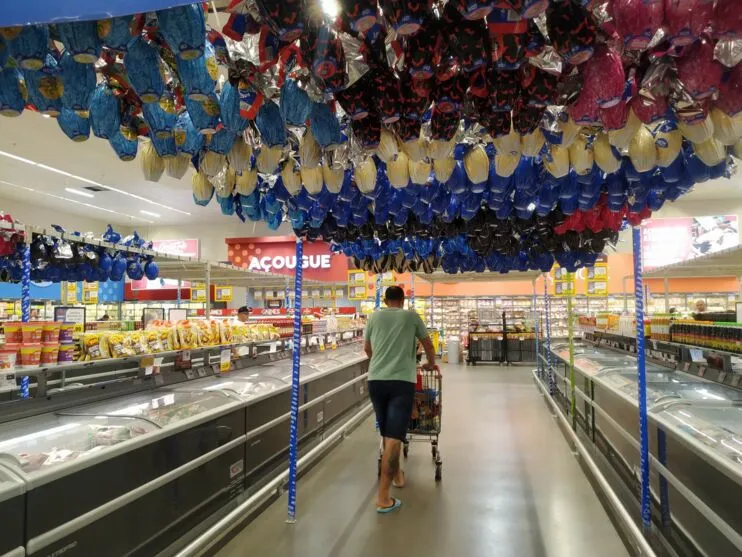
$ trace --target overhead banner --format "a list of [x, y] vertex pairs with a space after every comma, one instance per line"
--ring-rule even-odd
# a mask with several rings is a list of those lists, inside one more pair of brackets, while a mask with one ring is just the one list
[[684, 261], [737, 246], [739, 242], [738, 216], [734, 215], [721, 216], [661, 218], [651, 219], [642, 223], [642, 263], [645, 270], [656, 268]]
[[5, 27], [32, 24], [45, 24], [78, 21], [103, 20], [119, 16], [123, 16], [160, 10], [190, 4], [192, 1], [180, 0], [110, 0], [103, 2], [96, 0], [35, 0], [25, 2], [17, 1], [3, 2], [3, 8], [0, 12], [0, 27]]

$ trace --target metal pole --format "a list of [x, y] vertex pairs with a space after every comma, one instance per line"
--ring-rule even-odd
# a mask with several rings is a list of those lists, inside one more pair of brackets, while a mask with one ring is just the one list
[[[534, 328], [535, 338], [535, 352], [536, 356], [537, 372], [538, 372], [542, 369], [541, 361], [539, 357], [540, 354], [539, 349], [539, 316], [537, 308], [537, 302], [536, 279], [532, 280], [533, 292], [533, 314], [535, 318]], [[540, 372], [539, 375], [541, 377], [543, 376]]]
[[[31, 257], [29, 244], [24, 243], [21, 248], [21, 263], [22, 267], [21, 290], [21, 312], [22, 322], [28, 322], [30, 319], [30, 297]], [[20, 393], [21, 398], [25, 399], [29, 399], [29, 383], [30, 381], [28, 376], [22, 376], [21, 380]], [[27, 231], [27, 240], [30, 241], [31, 233]]]
[[411, 289], [410, 302], [411, 308], [414, 312], [416, 310], [415, 305], [415, 276], [413, 272], [411, 275]]
[[210, 315], [211, 307], [211, 274], [210, 263], [207, 262], [206, 265], [206, 302], [205, 306], [206, 310], [206, 316], [209, 320], [211, 313]]
[[181, 279], [178, 279], [177, 290], [177, 303], [176, 307], [180, 309], [181, 303], [181, 289], [182, 283]]
[[381, 307], [381, 297], [382, 275], [377, 273], [376, 277], [376, 281], [375, 304], [375, 310], [379, 310]]
[[303, 261], [303, 244], [301, 238], [296, 239], [296, 252], [295, 283], [294, 292], [295, 296], [292, 365], [291, 415], [290, 422], [288, 497], [288, 517], [287, 522], [292, 524], [296, 522], [296, 497], [298, 426], [300, 379], [301, 347], [301, 338], [302, 334], [301, 323], [301, 297], [303, 272], [302, 265], [297, 262]]
[[284, 305], [287, 310], [289, 309], [290, 305], [290, 296], [289, 281], [290, 280], [286, 279], [285, 284], [285, 296]]
[[550, 328], [550, 307], [548, 289], [548, 275], [544, 275], [545, 320], [546, 332], [546, 339], [547, 359], [549, 371], [549, 390], [551, 395], [554, 396], [556, 391], [555, 379], [552, 361]]
[[628, 294], [626, 285], [626, 281], [628, 277], [624, 276], [622, 280], [623, 287], [624, 301], [624, 313], [628, 313]]
[[573, 295], [574, 273], [567, 273], [567, 286], [568, 290], [567, 297], [567, 311], [568, 315], [567, 319], [568, 331], [569, 353], [569, 368], [570, 394], [572, 421], [573, 430], [576, 430], [577, 423], [576, 416], [576, 391], [575, 382], [574, 359], [574, 326], [573, 303]]
[[664, 279], [664, 287], [665, 309], [665, 313], [669, 313], [670, 306], [669, 305], [669, 280], [666, 276]]
[[642, 272], [641, 231], [640, 227], [633, 227], [633, 253], [634, 271], [636, 334], [638, 385], [640, 443], [641, 489], [641, 504], [642, 520], [645, 530], [649, 530], [651, 526], [651, 505], [649, 463], [646, 375], [644, 325], [644, 294]]

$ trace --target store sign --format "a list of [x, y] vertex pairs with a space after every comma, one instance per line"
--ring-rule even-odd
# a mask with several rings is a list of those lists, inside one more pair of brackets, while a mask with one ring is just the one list
[[190, 292], [191, 296], [190, 297], [192, 302], [206, 302], [206, 285], [203, 283], [193, 283]]
[[561, 268], [559, 265], [555, 264], [552, 270], [554, 283], [554, 295], [558, 297], [575, 296], [575, 277], [574, 273], [570, 273], [565, 269]]
[[366, 272], [362, 270], [347, 270], [348, 295], [348, 299], [353, 300], [364, 300], [367, 298], [366, 279]]
[[88, 304], [97, 304], [99, 300], [99, 282], [83, 282], [83, 303]]
[[734, 215], [720, 216], [664, 218], [651, 219], [642, 224], [642, 262], [645, 270], [677, 263], [737, 246], [739, 242], [738, 216]]
[[215, 297], [214, 295], [215, 302], [227, 302], [232, 301], [233, 297], [233, 288], [230, 286], [214, 286]]
[[[296, 239], [291, 237], [260, 237], [256, 238], [229, 238], [225, 240], [227, 244], [229, 263], [250, 271], [263, 272], [293, 276], [297, 267], [296, 252]], [[332, 253], [327, 243], [323, 242], [304, 243], [303, 250], [303, 257], [300, 263], [303, 270], [303, 276], [307, 278], [334, 282], [345, 281], [348, 264], [346, 256]]]
[[[200, 245], [198, 239], [174, 239], [170, 240], [154, 240], [152, 243], [152, 249], [157, 252], [178, 256], [198, 258], [200, 253]], [[151, 290], [174, 289], [178, 289], [178, 281], [170, 279], [157, 279], [152, 281], [145, 278], [141, 280], [130, 281], [132, 290]], [[186, 281], [181, 281], [181, 287], [186, 288], [190, 287], [190, 283]]]
[[608, 294], [608, 260], [606, 255], [600, 255], [592, 267], [587, 268], [586, 285], [586, 295], [590, 297], [606, 297]]
[[67, 282], [66, 287], [64, 291], [64, 296], [63, 303], [68, 304], [77, 304], [77, 282]]

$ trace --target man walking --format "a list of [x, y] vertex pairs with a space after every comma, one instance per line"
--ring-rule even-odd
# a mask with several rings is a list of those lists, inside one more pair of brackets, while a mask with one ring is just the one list
[[369, 374], [369, 393], [383, 440], [382, 470], [376, 504], [378, 513], [387, 513], [400, 507], [401, 501], [390, 496], [390, 486], [403, 487], [405, 479], [400, 466], [401, 446], [405, 439], [414, 403], [416, 376], [416, 346], [419, 339], [422, 344], [428, 361], [422, 367], [427, 370], [437, 370], [433, 345], [423, 321], [415, 311], [403, 310], [404, 292], [398, 285], [386, 289], [384, 301], [387, 307], [371, 314], [365, 332], [365, 351], [370, 359]]

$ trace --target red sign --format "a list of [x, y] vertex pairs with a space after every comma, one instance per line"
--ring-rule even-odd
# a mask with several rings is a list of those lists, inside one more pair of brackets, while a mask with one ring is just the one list
[[733, 247], [739, 244], [738, 220], [736, 215], [722, 216], [665, 218], [652, 219], [642, 224], [642, 245], [643, 265], [646, 270], [684, 261]]
[[[294, 312], [293, 309], [279, 308], [251, 308], [250, 317], [269, 317], [292, 316]], [[323, 312], [329, 312], [331, 308], [315, 307], [305, 307], [301, 309], [302, 315], [322, 314]], [[337, 315], [352, 315], [356, 313], [357, 309], [351, 306], [343, 306], [334, 309], [334, 313]]]
[[[190, 257], [199, 257], [199, 239], [175, 239], [173, 240], [153, 240], [152, 250], [171, 255]], [[152, 281], [145, 279], [135, 281], [130, 281], [132, 290], [151, 290], [174, 289], [178, 289], [178, 281], [169, 279], [159, 279]], [[182, 288], [190, 287], [190, 283], [184, 280], [181, 285]]]
[[[261, 237], [257, 238], [229, 238], [225, 240], [228, 246], [228, 257], [231, 264], [253, 271], [259, 271], [293, 276], [296, 268], [296, 240], [292, 237]], [[304, 244], [302, 265], [304, 278], [333, 282], [345, 282], [347, 278], [348, 260], [345, 256], [332, 253], [327, 242], [308, 242]]]

